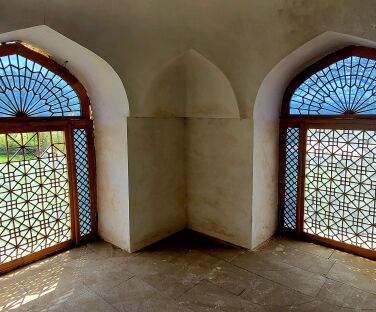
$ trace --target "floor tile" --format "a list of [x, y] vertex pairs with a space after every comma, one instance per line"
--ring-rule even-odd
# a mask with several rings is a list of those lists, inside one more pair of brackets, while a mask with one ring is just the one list
[[281, 262], [293, 266], [306, 270], [310, 272], [315, 273], [322, 275], [326, 275], [329, 271], [335, 262], [336, 261], [323, 257], [314, 255], [314, 254], [299, 250], [290, 245], [270, 244], [257, 251], [258, 255], [263, 258]]
[[211, 283], [216, 285], [236, 295], [240, 294], [247, 288], [251, 285], [254, 280], [259, 278], [257, 275], [239, 267], [230, 264], [224, 261], [220, 261], [222, 262], [217, 263], [215, 267], [206, 277]]
[[105, 300], [114, 306], [118, 311], [141, 311], [180, 311], [189, 311], [189, 310], [180, 305], [175, 301], [164, 296], [153, 287], [136, 277], [135, 277], [117, 286], [107, 293], [102, 296]]
[[249, 286], [241, 295], [241, 297], [250, 301], [254, 303], [267, 306], [288, 307], [310, 302], [314, 300], [314, 298], [306, 295], [279, 284], [269, 280], [262, 277], [258, 277], [249, 282]]
[[190, 290], [179, 299], [181, 305], [189, 307], [191, 310], [199, 312], [204, 311], [223, 311], [227, 312], [240, 311], [266, 311], [264, 307], [254, 304], [249, 301], [242, 298], [234, 295], [215, 285], [207, 281], [203, 281]]
[[282, 250], [287, 247], [296, 249], [313, 255], [325, 258], [330, 258], [334, 251], [334, 249], [323, 246], [309, 242], [307, 242], [300, 240], [296, 240], [288, 238], [282, 237], [275, 237], [268, 241], [268, 243], [263, 247], [265, 247], [269, 245], [274, 245], [281, 250]]
[[363, 272], [361, 269], [339, 263], [336, 263], [329, 272], [327, 276], [331, 279], [342, 282], [351, 286], [376, 294], [376, 276], [367, 272]]
[[323, 287], [321, 289], [318, 295], [318, 299], [326, 302], [331, 303], [337, 306], [360, 309], [376, 309], [376, 294], [373, 294], [333, 280], [327, 280]]
[[116, 247], [109, 243], [101, 240], [99, 240], [88, 244], [87, 246], [89, 250], [103, 257], [109, 258], [116, 257], [126, 257], [135, 256], [139, 254], [137, 253], [129, 253], [124, 250], [121, 249]]
[[259, 271], [258, 274], [268, 279], [297, 291], [312, 297], [316, 296], [327, 279], [319, 275], [294, 267], [288, 270], [270, 271]]
[[261, 254], [257, 252], [251, 252], [247, 252], [237, 257], [231, 262], [232, 264], [253, 272], [257, 272], [261, 270], [269, 270], [267, 271], [273, 270], [278, 271], [283, 270], [287, 270], [292, 268], [292, 266], [287, 264], [280, 261], [276, 261], [275, 257], [270, 258], [266, 258]]
[[80, 293], [79, 295], [75, 296], [68, 301], [63, 304], [62, 308], [64, 312], [118, 312], [114, 307], [99, 296], [92, 292], [87, 290]]
[[329, 303], [318, 300], [314, 300], [314, 301], [307, 303], [295, 306], [290, 308], [289, 311], [294, 312], [355, 312], [355, 310], [341, 307], [334, 306], [334, 305]]
[[370, 274], [376, 275], [376, 261], [367, 259], [367, 258], [362, 257], [336, 250], [332, 253], [331, 259], [335, 260], [340, 263], [345, 265], [354, 267], [360, 270], [365, 273]]

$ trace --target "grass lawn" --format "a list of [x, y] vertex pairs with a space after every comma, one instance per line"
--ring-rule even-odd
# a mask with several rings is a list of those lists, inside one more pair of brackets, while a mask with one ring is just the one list
[[[0, 154], [0, 164], [2, 163], [6, 163], [8, 161], [7, 154]], [[14, 161], [20, 161], [24, 160], [23, 155], [17, 155], [13, 157], [11, 161], [13, 162]], [[28, 160], [32, 159], [34, 158], [35, 160], [35, 157], [31, 155], [25, 155], [25, 159]]]
[[0, 163], [8, 162], [7, 161], [7, 155], [3, 154], [0, 154]]

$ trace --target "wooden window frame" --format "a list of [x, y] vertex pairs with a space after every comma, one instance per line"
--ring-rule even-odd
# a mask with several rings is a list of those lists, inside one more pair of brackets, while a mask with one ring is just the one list
[[[290, 114], [290, 101], [296, 89], [308, 78], [323, 69], [336, 62], [352, 56], [364, 57], [369, 59], [376, 60], [376, 49], [358, 46], [350, 46], [326, 56], [304, 70], [289, 83], [283, 98], [280, 120], [279, 151], [279, 168], [278, 213], [278, 231], [284, 234], [313, 242], [319, 243], [323, 245], [376, 260], [376, 251], [371, 250], [321, 237], [303, 232], [304, 214], [305, 165], [307, 130], [311, 128], [320, 129], [338, 129], [361, 130], [371, 130], [376, 131], [376, 115], [361, 114], [327, 115], [294, 115]], [[285, 172], [287, 128], [291, 127], [299, 128], [298, 171], [296, 215], [296, 229], [292, 230], [284, 227], [284, 216]]]
[[[47, 55], [31, 48], [20, 42], [12, 42], [0, 44], [0, 57], [14, 54], [18, 54], [39, 64], [58, 75], [68, 83], [77, 94], [80, 101], [81, 109], [80, 116], [26, 117], [0, 117], [0, 133], [5, 133], [49, 131], [55, 130], [64, 131], [65, 134], [67, 154], [67, 166], [69, 186], [71, 219], [71, 240], [2, 264], [0, 264], [0, 275], [11, 270], [81, 244], [93, 239], [97, 236], [97, 216], [96, 169], [93, 122], [91, 119], [91, 110], [90, 101], [86, 91], [82, 84], [65, 68], [60, 65]], [[90, 196], [91, 230], [90, 234], [84, 236], [80, 236], [78, 213], [78, 200], [76, 175], [75, 148], [73, 133], [73, 129], [85, 129], [87, 141], [90, 190]]]

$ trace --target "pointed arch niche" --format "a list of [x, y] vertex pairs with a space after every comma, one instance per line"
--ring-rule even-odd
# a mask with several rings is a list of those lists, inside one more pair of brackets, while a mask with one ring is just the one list
[[124, 249], [129, 250], [129, 209], [128, 186], [127, 118], [129, 110], [127, 96], [122, 82], [111, 66], [96, 54], [48, 27], [43, 25], [0, 34], [0, 41], [22, 41], [33, 45], [48, 53], [54, 61], [65, 66], [84, 86], [90, 98], [94, 122], [95, 134], [97, 186], [98, 228], [100, 236], [106, 240]]
[[128, 120], [129, 138], [131, 229], [132, 247], [136, 250], [178, 231], [187, 228], [245, 247], [250, 248], [250, 187], [250, 123], [245, 119], [240, 119], [237, 98], [232, 85], [226, 74], [203, 53], [190, 49], [165, 62], [147, 84], [145, 94], [139, 106], [132, 108], [131, 116]]
[[222, 71], [214, 64], [200, 53], [195, 50], [191, 49], [174, 58], [165, 64], [155, 76], [150, 83], [141, 106], [131, 116], [150, 117], [170, 117], [203, 118], [239, 118], [239, 113], [236, 96], [230, 82]]
[[[283, 203], [283, 198], [278, 199], [278, 167], [281, 156], [284, 160], [284, 155], [279, 156], [279, 119], [281, 112], [281, 106], [283, 97], [288, 84], [297, 74], [327, 55], [351, 45], [369, 47], [376, 47], [375, 43], [360, 38], [333, 32], [326, 32], [312, 40], [293, 52], [274, 67], [264, 80], [260, 88], [257, 96], [253, 114], [253, 187], [252, 210], [252, 244], [254, 248], [267, 239], [276, 231], [278, 224], [278, 202]], [[301, 105], [294, 104], [292, 108], [294, 114], [303, 111], [307, 112], [311, 110], [316, 112], [324, 109], [326, 114], [333, 114], [336, 107], [316, 107], [305, 105], [308, 100]], [[350, 108], [339, 108], [343, 113], [350, 114]], [[304, 93], [296, 94], [292, 99], [299, 103], [297, 96]], [[283, 136], [283, 130], [280, 135]]]

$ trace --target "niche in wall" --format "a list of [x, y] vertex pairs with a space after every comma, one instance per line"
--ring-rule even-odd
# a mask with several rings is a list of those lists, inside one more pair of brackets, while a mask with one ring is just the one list
[[143, 102], [140, 108], [134, 114], [135, 117], [183, 117], [206, 118], [239, 118], [239, 112], [236, 97], [230, 82], [220, 69], [201, 54], [194, 50], [189, 50], [180, 55], [164, 65], [151, 82], [148, 88]]
[[129, 118], [128, 129], [130, 148], [130, 179], [131, 239], [133, 248], [138, 249], [186, 227], [241, 246], [250, 247], [250, 206], [251, 168], [250, 127], [249, 120], [240, 120], [237, 100], [230, 82], [222, 71], [214, 64], [195, 50], [188, 50], [165, 64], [151, 81], [143, 101], [133, 116]]

